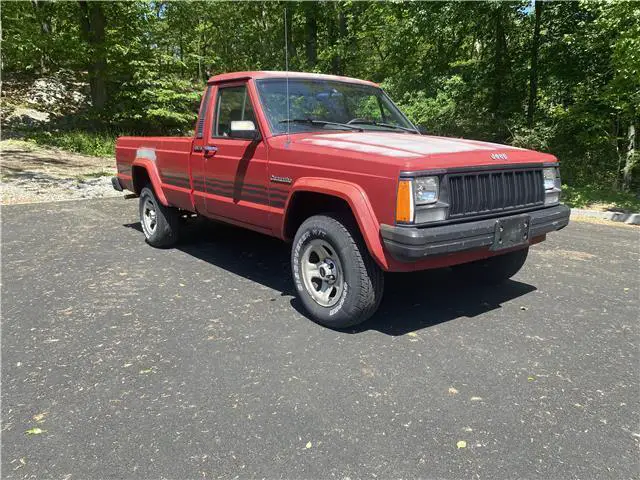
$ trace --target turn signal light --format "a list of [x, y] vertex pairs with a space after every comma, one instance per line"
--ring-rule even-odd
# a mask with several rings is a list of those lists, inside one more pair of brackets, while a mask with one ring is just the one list
[[412, 183], [412, 180], [406, 179], [400, 179], [398, 186], [396, 210], [396, 222], [409, 223], [413, 222], [414, 215]]

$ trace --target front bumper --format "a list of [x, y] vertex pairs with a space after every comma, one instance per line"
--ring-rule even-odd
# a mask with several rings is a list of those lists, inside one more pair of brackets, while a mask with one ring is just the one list
[[[522, 214], [508, 216], [433, 227], [408, 227], [381, 225], [381, 234], [386, 249], [398, 260], [407, 262], [419, 260], [434, 256], [494, 246], [496, 226], [497, 222], [522, 216]], [[569, 223], [570, 210], [565, 204], [525, 213], [530, 219], [529, 239], [541, 236], [549, 232], [559, 230], [565, 227]]]

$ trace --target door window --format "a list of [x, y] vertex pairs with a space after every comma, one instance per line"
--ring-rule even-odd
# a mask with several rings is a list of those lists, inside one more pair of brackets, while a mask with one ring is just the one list
[[216, 116], [215, 127], [212, 131], [212, 136], [219, 137], [230, 137], [231, 133], [230, 129], [232, 121], [251, 121], [255, 123], [255, 119], [253, 109], [246, 85], [241, 86], [237, 86], [221, 88], [219, 90], [215, 112]]

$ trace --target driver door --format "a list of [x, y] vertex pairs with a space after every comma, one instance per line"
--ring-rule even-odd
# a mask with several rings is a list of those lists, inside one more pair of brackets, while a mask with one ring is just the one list
[[245, 224], [261, 230], [268, 231], [268, 200], [267, 151], [261, 135], [258, 139], [235, 138], [231, 128], [231, 122], [236, 121], [252, 122], [260, 130], [254, 114], [253, 101], [247, 82], [224, 84], [217, 87], [209, 138], [205, 150], [206, 211], [213, 217], [222, 217], [235, 223]]

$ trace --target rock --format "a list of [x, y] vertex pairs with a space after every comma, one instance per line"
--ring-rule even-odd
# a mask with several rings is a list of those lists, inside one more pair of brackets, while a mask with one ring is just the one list
[[66, 81], [51, 77], [46, 79], [46, 77], [35, 80], [28, 90], [26, 96], [26, 101], [32, 105], [36, 105], [50, 109], [67, 109], [70, 107], [76, 107], [87, 101], [87, 97], [83, 92], [85, 89], [86, 85], [81, 83]]
[[24, 126], [36, 126], [44, 123], [48, 123], [50, 119], [50, 113], [40, 111], [30, 108], [17, 107], [6, 119], [6, 123], [13, 126], [21, 125]]

